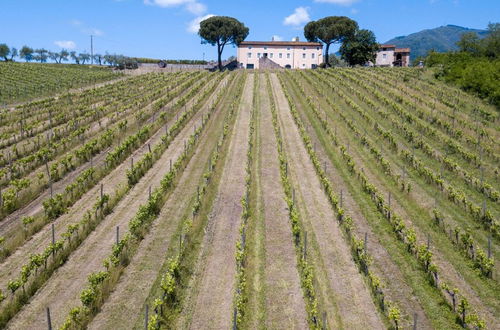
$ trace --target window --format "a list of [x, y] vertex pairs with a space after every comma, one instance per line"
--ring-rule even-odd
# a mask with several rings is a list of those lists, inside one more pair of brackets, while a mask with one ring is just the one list
[[316, 50], [319, 50], [320, 48], [321, 47], [316, 47]]
[[270, 53], [269, 56], [271, 58], [273, 58], [273, 53]]
[[253, 57], [251, 55], [253, 54], [250, 52], [247, 53], [249, 59], [250, 58]]
[[284, 54], [280, 53], [279, 54], [279, 58], [280, 58], [284, 57], [282, 55]]
[[250, 46], [248, 46], [248, 49], [252, 49], [252, 47]]
[[306, 47], [303, 47], [303, 50], [306, 50]]
[[383, 54], [383, 59], [386, 59], [387, 57], [387, 55], [385, 54]]
[[305, 67], [305, 63], [304, 64], [303, 62], [302, 67]]
[[302, 56], [303, 59], [306, 59], [306, 53], [303, 53]]
[[267, 50], [267, 47], [264, 47], [264, 50]]
[[287, 57], [289, 60], [290, 57], [290, 53], [287, 53]]
[[257, 53], [257, 58], [260, 58], [261, 57], [261, 53]]
[[311, 55], [312, 60], [313, 59], [315, 58], [315, 54], [313, 52]]
[[290, 50], [292, 48], [288, 47], [287, 46], [287, 50]]

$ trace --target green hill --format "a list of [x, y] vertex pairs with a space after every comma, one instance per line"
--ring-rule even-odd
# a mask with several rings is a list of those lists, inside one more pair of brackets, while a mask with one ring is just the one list
[[425, 56], [430, 50], [434, 49], [435, 51], [442, 52], [457, 50], [456, 42], [459, 41], [461, 34], [468, 32], [476, 32], [481, 38], [487, 35], [489, 31], [476, 29], [471, 29], [454, 25], [447, 25], [436, 28], [423, 30], [406, 36], [399, 36], [384, 43], [387, 44], [394, 44], [398, 47], [404, 48], [408, 47], [411, 48], [411, 61], [420, 56]]

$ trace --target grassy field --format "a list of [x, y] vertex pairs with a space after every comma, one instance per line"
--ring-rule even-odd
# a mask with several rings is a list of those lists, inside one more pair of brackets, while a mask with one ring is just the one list
[[342, 329], [421, 329], [496, 328], [500, 320], [500, 275], [496, 261], [500, 256], [499, 112], [478, 99], [435, 80], [427, 72], [416, 69], [362, 68], [294, 71], [244, 71], [217, 73], [197, 71], [138, 75], [93, 88], [27, 103], [2, 112], [0, 148], [0, 328], [21, 329], [46, 327], [49, 312], [53, 327], [68, 329], [123, 329], [138, 328], [159, 329], [289, 328]]

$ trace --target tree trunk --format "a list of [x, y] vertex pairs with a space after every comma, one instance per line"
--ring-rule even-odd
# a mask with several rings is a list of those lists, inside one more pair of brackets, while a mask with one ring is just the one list
[[330, 66], [329, 61], [329, 51], [330, 43], [326, 43], [325, 61], [325, 67], [329, 67]]
[[217, 42], [218, 50], [218, 67], [219, 71], [222, 71], [222, 62], [221, 58], [222, 54], [222, 48], [219, 42]]

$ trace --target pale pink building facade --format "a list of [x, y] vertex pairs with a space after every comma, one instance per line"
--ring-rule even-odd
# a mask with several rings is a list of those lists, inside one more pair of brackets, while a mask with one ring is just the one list
[[394, 67], [392, 66], [408, 67], [410, 62], [410, 48], [398, 48], [394, 45], [381, 44], [378, 50], [375, 63], [376, 66], [387, 66]]
[[237, 51], [237, 59], [240, 68], [253, 69], [260, 69], [264, 64], [268, 67], [277, 67], [295, 69], [309, 69], [318, 67], [323, 62], [322, 47], [322, 43], [310, 42], [300, 42], [297, 37], [294, 41], [245, 41], [239, 44]]

